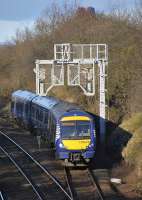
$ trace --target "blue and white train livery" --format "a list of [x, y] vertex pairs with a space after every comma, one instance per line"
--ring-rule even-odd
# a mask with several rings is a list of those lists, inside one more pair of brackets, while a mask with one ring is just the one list
[[86, 112], [75, 105], [52, 97], [42, 97], [35, 94], [31, 92], [19, 90], [12, 93], [11, 111], [12, 115], [16, 120], [20, 124], [35, 134], [39, 134], [47, 139], [51, 146], [55, 145], [56, 153], [57, 157], [62, 160], [65, 160], [66, 163], [71, 163], [76, 165], [82, 162], [82, 161], [89, 162], [94, 155], [96, 147], [96, 141], [95, 128], [94, 121], [91, 115]]

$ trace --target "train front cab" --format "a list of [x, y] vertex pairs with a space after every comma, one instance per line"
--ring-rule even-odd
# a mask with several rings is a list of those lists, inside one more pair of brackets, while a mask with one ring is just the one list
[[87, 163], [89, 162], [91, 158], [93, 158], [95, 151], [95, 138], [96, 140], [95, 133], [95, 129], [92, 117], [86, 113], [81, 113], [76, 114], [76, 112], [72, 112], [72, 113], [62, 116], [60, 120], [60, 137], [58, 145], [58, 152], [59, 158], [65, 160], [65, 163], [69, 163], [78, 164], [82, 162], [83, 163]]

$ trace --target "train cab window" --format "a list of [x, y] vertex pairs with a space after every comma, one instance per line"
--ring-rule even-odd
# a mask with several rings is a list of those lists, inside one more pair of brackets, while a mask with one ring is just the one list
[[90, 122], [88, 121], [77, 121], [77, 130], [78, 136], [87, 137], [91, 136], [90, 135]]
[[66, 122], [61, 122], [61, 126], [62, 138], [77, 138], [84, 137], [82, 138], [86, 137], [84, 138], [88, 137], [86, 138], [90, 137], [90, 121], [64, 121]]
[[76, 130], [76, 122], [74, 121], [68, 121], [64, 122], [61, 122], [61, 126], [62, 138], [70, 138], [76, 136], [77, 131]]

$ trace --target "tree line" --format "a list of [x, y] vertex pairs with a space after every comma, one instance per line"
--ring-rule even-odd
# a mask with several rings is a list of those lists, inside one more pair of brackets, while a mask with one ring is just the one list
[[[26, 28], [22, 31], [17, 31], [14, 38], [10, 41], [0, 46], [0, 96], [10, 96], [11, 91], [21, 88], [32, 90], [35, 90], [35, 76], [32, 69], [35, 67], [35, 59], [53, 59], [53, 47], [54, 43], [107, 43], [109, 48], [108, 82], [107, 87], [108, 91], [107, 102], [109, 110], [109, 118], [115, 122], [120, 123], [125, 116], [131, 116], [133, 113], [142, 111], [142, 106], [141, 102], [142, 96], [142, 34], [142, 0], [138, 1], [134, 10], [128, 12], [120, 10], [117, 8], [112, 10], [112, 12], [108, 14], [96, 12], [94, 8], [87, 8], [81, 7], [75, 3], [71, 5], [65, 4], [63, 8], [61, 8], [55, 4], [45, 10], [43, 14], [36, 20], [33, 29]], [[84, 106], [91, 112], [97, 113], [97, 107], [98, 97], [97, 95], [91, 98], [85, 97], [78, 88], [60, 88], [52, 91], [52, 95], [68, 100], [70, 96], [74, 102]], [[79, 91], [80, 95], [77, 95]]]

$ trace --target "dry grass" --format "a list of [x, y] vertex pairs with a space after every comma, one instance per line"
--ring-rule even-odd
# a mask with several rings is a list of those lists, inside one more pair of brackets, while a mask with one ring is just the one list
[[134, 167], [134, 171], [132, 172], [133, 176], [134, 184], [135, 189], [142, 192], [142, 113], [136, 113], [138, 114], [134, 114], [130, 119], [126, 120], [122, 123], [120, 127], [124, 129], [132, 134], [132, 136], [123, 150], [122, 154], [127, 164]]
[[115, 129], [110, 137], [108, 146], [112, 152], [112, 156], [119, 158], [119, 157], [121, 153], [125, 160], [125, 163], [127, 167], [132, 169], [129, 174], [125, 174], [128, 181], [132, 184], [135, 189], [141, 193], [142, 191], [142, 113], [137, 113], [132, 115], [132, 117], [128, 119], [123, 121], [123, 122], [120, 126]]
[[139, 163], [140, 165], [140, 161], [139, 156], [141, 156], [142, 148], [142, 113], [138, 113], [134, 115], [129, 119], [127, 120], [122, 123], [121, 128], [125, 129], [126, 130], [132, 134], [132, 138], [129, 141], [127, 145], [123, 151], [123, 155], [126, 160], [131, 164]]
[[132, 133], [133, 134], [134, 134], [136, 130], [140, 128], [142, 125], [142, 113], [137, 113], [133, 115], [132, 113], [132, 117], [129, 119], [124, 121], [120, 126], [122, 128]]

